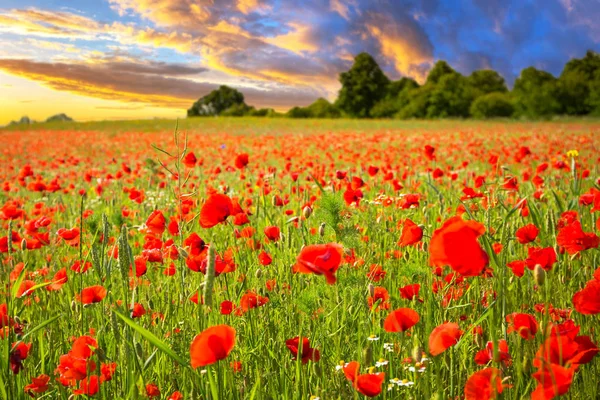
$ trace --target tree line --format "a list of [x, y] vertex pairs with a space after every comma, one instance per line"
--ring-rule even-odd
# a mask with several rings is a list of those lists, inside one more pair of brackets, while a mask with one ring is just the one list
[[466, 76], [454, 70], [444, 61], [438, 61], [430, 71], [424, 84], [420, 85], [414, 80], [406, 77], [393, 81], [388, 78], [370, 54], [364, 52], [357, 55], [350, 70], [340, 74], [339, 79], [342, 86], [336, 100], [332, 103], [322, 97], [307, 107], [294, 107], [284, 114], [276, 112], [272, 109], [257, 109], [246, 104], [242, 93], [227, 86], [222, 86], [201, 98], [187, 111], [188, 117], [201, 116], [285, 116], [293, 118], [395, 118], [400, 119], [423, 118], [494, 118], [498, 117], [529, 118], [546, 118], [557, 115], [600, 115], [600, 54], [589, 50], [583, 58], [569, 60], [558, 78], [545, 71], [530, 67], [523, 69], [516, 80], [513, 89], [509, 90], [503, 77], [494, 70], [477, 70]]

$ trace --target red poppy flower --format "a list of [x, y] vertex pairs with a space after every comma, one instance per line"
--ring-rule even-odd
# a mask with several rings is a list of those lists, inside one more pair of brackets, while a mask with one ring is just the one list
[[341, 264], [342, 258], [342, 246], [335, 243], [324, 244], [310, 245], [303, 248], [297, 258], [297, 262], [293, 267], [293, 273], [312, 273], [318, 275], [325, 275], [328, 284], [334, 284], [336, 281], [335, 273]]
[[369, 271], [366, 275], [368, 279], [374, 282], [378, 282], [385, 278], [385, 277], [387, 273], [382, 267], [376, 264], [372, 264], [374, 265], [371, 265]]
[[147, 397], [151, 398], [156, 397], [160, 397], [161, 394], [159, 389], [157, 385], [152, 383], [150, 383], [146, 385], [146, 393]]
[[279, 227], [275, 226], [269, 226], [265, 228], [264, 232], [266, 236], [270, 241], [277, 242], [281, 237], [281, 233]]
[[515, 235], [517, 238], [518, 242], [522, 244], [526, 244], [534, 241], [539, 233], [539, 229], [533, 224], [529, 224], [522, 227], [517, 230]]
[[51, 378], [47, 375], [43, 374], [32, 378], [32, 383], [28, 384], [24, 388], [25, 393], [34, 398], [37, 397], [36, 394], [41, 394], [48, 390], [49, 386], [48, 385]]
[[506, 320], [508, 323], [507, 333], [516, 332], [524, 339], [529, 340], [534, 338], [538, 330], [538, 324], [534, 317], [528, 314], [518, 313], [513, 313], [506, 316]]
[[349, 186], [343, 195], [345, 201], [348, 206], [349, 206], [354, 203], [357, 207], [359, 205], [360, 201], [363, 197], [363, 195], [362, 191], [357, 189], [353, 189]]
[[227, 300], [225, 301], [223, 301], [220, 305], [220, 313], [223, 315], [230, 315], [233, 310], [234, 306], [232, 302]]
[[587, 233], [582, 230], [581, 224], [578, 220], [570, 224], [559, 230], [557, 237], [557, 244], [565, 249], [570, 254], [575, 254], [581, 251], [593, 248], [597, 248], [600, 243], [600, 238], [595, 234], [591, 232]]
[[422, 238], [423, 234], [423, 230], [417, 225], [409, 219], [405, 219], [403, 223], [403, 227], [400, 240], [398, 243], [399, 246], [404, 247], [418, 243]]
[[522, 260], [518, 260], [507, 263], [507, 267], [511, 269], [514, 274], [518, 277], [522, 277], [524, 275], [524, 271], [526, 266], [526, 261]]
[[60, 237], [68, 244], [71, 246], [76, 247], [79, 245], [80, 232], [79, 228], [74, 227], [76, 228], [68, 229], [62, 228], [58, 229], [57, 234]]
[[192, 368], [196, 368], [212, 364], [227, 357], [233, 349], [235, 342], [236, 331], [233, 327], [226, 325], [219, 325], [208, 328], [194, 337], [190, 347], [191, 363]]
[[166, 228], [166, 220], [161, 210], [154, 210], [146, 220], [146, 225], [149, 231], [154, 234], [160, 236], [162, 235]]
[[[402, 298], [409, 300], [413, 300], [418, 298], [420, 289], [420, 284], [411, 284], [399, 288], [400, 293]], [[418, 300], [422, 302], [421, 298]]]
[[369, 308], [373, 309], [373, 305], [377, 304], [377, 308], [373, 311], [385, 310], [389, 309], [390, 305], [388, 302], [389, 298], [389, 293], [385, 288], [381, 287], [374, 287], [372, 296], [368, 296], [367, 301]]
[[96, 375], [92, 375], [81, 380], [79, 384], [79, 389], [72, 391], [76, 395], [84, 395], [93, 396], [98, 393], [99, 389], [99, 377]]
[[210, 228], [226, 220], [232, 213], [233, 205], [231, 200], [228, 196], [221, 194], [212, 194], [206, 201], [202, 207], [200, 213], [200, 225], [204, 228]]
[[401, 308], [391, 312], [386, 318], [384, 322], [384, 329], [388, 332], [403, 332], [409, 329], [415, 325], [420, 320], [419, 314], [415, 311], [409, 308]]
[[167, 400], [183, 400], [184, 398], [182, 394], [178, 391], [175, 391], [169, 396]]
[[185, 166], [189, 168], [194, 168], [197, 162], [197, 159], [194, 153], [192, 152], [190, 152], [186, 154], [182, 161]]
[[528, 257], [526, 260], [527, 267], [531, 270], [535, 269], [535, 265], [539, 264], [546, 271], [551, 270], [553, 265], [557, 260], [555, 251], [553, 247], [542, 248], [530, 247], [528, 250]]
[[61, 289], [62, 287], [68, 280], [67, 272], [65, 267], [64, 267], [58, 271], [57, 272], [54, 276], [51, 284], [47, 286], [47, 290], [52, 291], [57, 291]]
[[240, 302], [240, 306], [243, 312], [247, 312], [251, 309], [259, 307], [264, 305], [269, 302], [269, 298], [261, 296], [250, 290], [243, 295], [242, 296]]
[[465, 400], [485, 400], [496, 399], [497, 395], [498, 394], [502, 393], [503, 389], [501, 373], [497, 368], [490, 367], [474, 373], [467, 380], [464, 391], [465, 396]]
[[435, 150], [435, 148], [430, 145], [425, 145], [424, 149], [424, 153], [427, 159], [431, 160], [435, 160], [435, 154], [434, 156]]
[[[489, 341], [486, 346], [486, 348], [477, 352], [475, 356], [475, 363], [479, 365], [485, 365], [493, 360], [494, 351], [494, 347], [493, 342]], [[509, 353], [507, 341], [501, 338], [498, 342], [498, 356], [496, 359], [497, 362], [502, 362], [505, 366], [509, 366], [511, 362], [511, 357]]]
[[434, 328], [429, 337], [429, 351], [432, 356], [436, 356], [442, 353], [450, 347], [456, 344], [462, 336], [463, 332], [456, 323], [445, 323]]
[[532, 375], [538, 381], [538, 385], [531, 395], [532, 400], [550, 400], [557, 396], [566, 394], [569, 390], [572, 383], [573, 376], [576, 368], [574, 367], [565, 367], [555, 364], [549, 364], [541, 370], [539, 370]]
[[585, 287], [574, 295], [572, 300], [575, 310], [580, 313], [589, 315], [594, 314], [600, 314], [600, 279], [593, 279], [586, 283]]
[[385, 374], [382, 372], [372, 374], [370, 373], [359, 375], [359, 362], [353, 361], [344, 366], [343, 370], [346, 378], [352, 382], [355, 389], [362, 394], [369, 397], [375, 397], [381, 393], [381, 387], [385, 379]]
[[81, 302], [84, 304], [88, 304], [97, 303], [101, 301], [106, 297], [107, 291], [104, 287], [100, 285], [95, 286], [87, 287], [82, 290], [81, 295]]
[[138, 318], [146, 314], [146, 311], [142, 304], [136, 303], [134, 303], [134, 305], [131, 314], [133, 319], [134, 318]]
[[261, 265], [266, 266], [271, 264], [272, 262], [272, 258], [269, 254], [264, 251], [262, 251], [258, 256], [259, 261]]
[[240, 153], [242, 154], [237, 155], [235, 159], [235, 164], [236, 168], [241, 169], [245, 167], [249, 162], [249, 155], [245, 153]]
[[448, 219], [441, 228], [435, 231], [431, 239], [429, 248], [431, 265], [442, 267], [446, 265], [450, 266], [453, 270], [464, 276], [477, 276], [481, 274], [488, 265], [488, 255], [481, 247], [476, 239], [486, 231], [483, 225], [474, 221], [464, 221], [458, 216]]
[[299, 352], [301, 352], [300, 355], [303, 364], [305, 364], [309, 361], [318, 362], [320, 358], [320, 352], [316, 349], [310, 347], [309, 339], [305, 337], [295, 337], [286, 341], [286, 346], [290, 351], [294, 355], [293, 360], [297, 359]]

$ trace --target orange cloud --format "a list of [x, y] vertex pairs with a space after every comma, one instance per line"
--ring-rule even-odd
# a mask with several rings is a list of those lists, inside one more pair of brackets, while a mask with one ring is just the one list
[[210, 9], [213, 4], [213, 0], [109, 0], [112, 7], [121, 14], [124, 15], [131, 11], [136, 13], [160, 26], [166, 27], [179, 26], [190, 28], [201, 28], [202, 24], [210, 19], [211, 13]]
[[305, 52], [313, 53], [319, 50], [319, 45], [315, 42], [311, 36], [311, 26], [293, 22], [288, 24], [288, 25], [294, 29], [288, 33], [270, 38], [263, 38], [265, 42], [273, 45], [301, 55]]
[[[6, 73], [42, 83], [45, 86], [59, 91], [68, 92], [88, 97], [171, 108], [187, 109], [194, 101], [216, 88], [219, 84], [196, 81], [191, 77], [205, 72], [204, 68], [162, 63], [149, 63], [117, 62], [108, 60], [91, 63], [52, 63], [18, 59], [0, 59], [0, 69]], [[320, 93], [309, 88], [302, 89], [288, 86], [275, 85], [269, 88], [260, 89], [248, 87], [242, 89], [249, 103], [258, 107], [288, 108], [300, 104], [307, 104], [319, 97]]]
[[381, 54], [393, 64], [397, 72], [403, 75], [411, 77], [422, 84], [426, 79], [428, 70], [433, 61], [432, 47], [427, 38], [416, 29], [416, 25], [407, 20], [408, 23], [398, 24], [390, 18], [381, 14], [372, 14], [366, 25], [366, 29], [371, 36], [379, 42]]
[[237, 0], [237, 9], [244, 14], [248, 14], [253, 11], [260, 8], [261, 6], [259, 2], [259, 0]]

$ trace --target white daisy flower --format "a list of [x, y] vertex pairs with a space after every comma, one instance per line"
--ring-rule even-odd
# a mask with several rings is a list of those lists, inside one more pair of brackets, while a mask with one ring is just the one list
[[388, 364], [388, 361], [382, 358], [378, 360], [375, 364], [376, 367], [380, 367], [384, 366]]

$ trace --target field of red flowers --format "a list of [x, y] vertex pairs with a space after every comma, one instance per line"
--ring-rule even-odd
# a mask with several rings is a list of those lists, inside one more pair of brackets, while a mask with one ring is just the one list
[[158, 123], [152, 128], [129, 123], [75, 125], [0, 132], [3, 143], [0, 166], [0, 255], [0, 399], [26, 398], [183, 399], [342, 399], [371, 397], [385, 399], [550, 399], [563, 395], [578, 399], [600, 399], [599, 325], [600, 321], [600, 123], [415, 123], [268, 121], [223, 119], [186, 123], [175, 131], [174, 123]]

